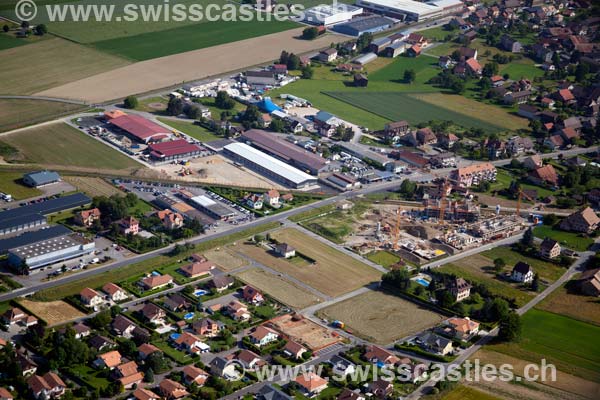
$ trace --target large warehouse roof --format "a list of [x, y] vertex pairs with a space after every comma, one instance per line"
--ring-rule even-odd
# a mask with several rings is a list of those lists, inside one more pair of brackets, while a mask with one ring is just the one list
[[81, 193], [74, 193], [74, 194], [61, 197], [12, 209], [0, 212], [0, 221], [5, 221], [11, 219], [22, 217], [33, 214], [39, 214], [44, 215], [69, 209], [84, 205], [90, 203], [92, 200], [87, 196]]
[[305, 173], [287, 164], [252, 147], [242, 143], [233, 143], [224, 147], [224, 149], [256, 164], [260, 165], [273, 173], [282, 177], [298, 185], [300, 185], [309, 180], [315, 180], [312, 176]]
[[41, 241], [68, 234], [73, 232], [71, 230], [62, 225], [57, 225], [36, 231], [27, 232], [17, 236], [1, 240], [0, 241], [0, 254], [4, 254], [10, 249]]
[[286, 161], [291, 160], [318, 170], [326, 166], [326, 160], [320, 156], [306, 150], [285, 140], [280, 138], [276, 135], [263, 130], [251, 129], [242, 134], [243, 138], [250, 141], [257, 146], [274, 155]]
[[196, 152], [202, 150], [199, 146], [190, 143], [183, 139], [179, 139], [171, 141], [159, 143], [149, 145], [150, 150], [155, 153], [159, 157], [166, 157], [187, 154]]
[[399, 10], [411, 12], [421, 14], [426, 14], [438, 10], [437, 6], [412, 0], [362, 0], [361, 3], [364, 4], [369, 4], [381, 6], [389, 8], [391, 10]]
[[149, 120], [139, 115], [124, 115], [113, 119], [109, 122], [122, 129], [139, 139], [143, 141], [149, 138], [159, 135], [171, 135], [168, 129]]

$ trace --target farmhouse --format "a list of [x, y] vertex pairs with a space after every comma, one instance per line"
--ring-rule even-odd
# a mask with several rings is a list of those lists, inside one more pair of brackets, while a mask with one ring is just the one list
[[172, 135], [171, 131], [167, 128], [153, 122], [139, 115], [131, 114], [133, 115], [125, 115], [114, 118], [109, 121], [110, 124], [122, 131], [135, 140], [142, 143], [157, 142], [170, 138]]
[[592, 208], [587, 207], [584, 209], [576, 212], [570, 215], [563, 220], [559, 225], [561, 230], [570, 231], [584, 233], [589, 234], [593, 233], [599, 227], [600, 223], [600, 218], [596, 214]]
[[169, 162], [175, 160], [194, 158], [195, 157], [208, 155], [210, 152], [206, 149], [198, 145], [191, 143], [183, 139], [174, 140], [158, 143], [149, 144], [148, 148], [150, 156], [154, 161]]
[[557, 172], [551, 164], [548, 164], [541, 167], [537, 168], [533, 170], [528, 173], [528, 180], [537, 185], [541, 185], [548, 184], [554, 187], [558, 187], [559, 183], [559, 178]]
[[519, 261], [513, 268], [511, 275], [511, 279], [516, 282], [526, 283], [533, 282], [534, 272], [530, 265], [524, 262]]
[[54, 171], [50, 171], [44, 170], [25, 174], [22, 179], [23, 183], [28, 186], [37, 188], [61, 181], [60, 175]]
[[597, 268], [586, 271], [579, 276], [575, 281], [576, 286], [579, 292], [584, 295], [597, 297], [600, 296], [600, 268]]
[[255, 170], [269, 178], [290, 187], [298, 189], [304, 189], [316, 184], [317, 179], [285, 163], [280, 160], [266, 154], [243, 143], [233, 143], [224, 147], [224, 153], [230, 157], [235, 161], [243, 164], [250, 168]]
[[331, 62], [335, 60], [337, 58], [338, 54], [337, 50], [334, 48], [329, 48], [324, 50], [320, 51], [317, 57], [320, 61], [325, 62]]
[[280, 243], [275, 246], [275, 249], [276, 253], [285, 258], [290, 258], [295, 256], [296, 252], [295, 248], [290, 245], [286, 243]]

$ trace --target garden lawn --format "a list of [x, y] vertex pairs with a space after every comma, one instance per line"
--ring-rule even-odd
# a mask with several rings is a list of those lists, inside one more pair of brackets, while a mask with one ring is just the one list
[[170, 119], [162, 118], [158, 118], [159, 121], [176, 129], [202, 142], [209, 142], [223, 138], [216, 135], [205, 128], [192, 122], [178, 121]]
[[497, 351], [524, 359], [539, 362], [541, 358], [546, 358], [548, 363], [556, 363], [558, 368], [562, 370], [600, 383], [600, 343], [597, 339], [600, 335], [600, 327], [559, 315], [544, 311], [532, 309], [522, 317], [522, 338], [520, 342], [516, 343], [493, 345], [491, 349]]
[[561, 246], [567, 247], [577, 251], [584, 251], [588, 249], [591, 244], [595, 241], [591, 238], [579, 236], [577, 233], [561, 231], [546, 225], [542, 225], [534, 228], [533, 232], [536, 237], [543, 239], [547, 237], [555, 240], [559, 242]]

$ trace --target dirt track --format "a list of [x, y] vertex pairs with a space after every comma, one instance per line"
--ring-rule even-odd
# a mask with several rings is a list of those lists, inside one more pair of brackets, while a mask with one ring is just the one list
[[300, 54], [329, 46], [333, 42], [339, 42], [347, 39], [341, 36], [328, 34], [313, 41], [295, 39], [302, 33], [302, 27], [278, 33], [188, 52], [136, 63], [106, 72], [37, 93], [39, 95], [84, 100], [90, 103], [97, 103], [122, 98], [134, 93], [143, 93], [188, 81], [192, 81], [241, 69], [245, 67], [265, 63], [278, 58], [282, 50]]

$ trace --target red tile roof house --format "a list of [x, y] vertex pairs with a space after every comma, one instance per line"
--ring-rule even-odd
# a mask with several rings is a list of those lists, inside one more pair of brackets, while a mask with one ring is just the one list
[[137, 400], [160, 400], [161, 398], [160, 396], [149, 390], [142, 388], [138, 388], [132, 393], [133, 397]]
[[280, 198], [280, 194], [278, 190], [273, 189], [264, 193], [264, 202], [268, 203], [270, 206], [274, 207], [279, 205]]
[[162, 352], [160, 349], [155, 346], [151, 344], [146, 343], [142, 343], [138, 348], [138, 353], [140, 360], [144, 360], [149, 356], [154, 353], [158, 352]]
[[479, 322], [466, 318], [452, 317], [443, 322], [449, 329], [449, 334], [460, 340], [468, 340], [479, 332], [479, 328], [480, 326]]
[[205, 352], [209, 350], [209, 346], [204, 343], [200, 338], [188, 332], [183, 332], [174, 342], [179, 348], [183, 349], [192, 354], [199, 354]]
[[180, 268], [181, 273], [185, 276], [189, 278], [195, 278], [212, 273], [210, 272], [216, 268], [216, 264], [210, 261], [205, 261], [203, 262], [195, 262], [186, 265]]
[[246, 349], [242, 349], [236, 356], [236, 360], [240, 362], [245, 369], [255, 369], [266, 364], [266, 362], [257, 354], [251, 351]]
[[163, 140], [172, 136], [172, 132], [167, 128], [153, 122], [139, 115], [131, 114], [133, 115], [125, 115], [114, 118], [109, 121], [109, 123], [122, 130], [139, 142], [146, 143]]
[[570, 215], [561, 221], [560, 225], [560, 229], [567, 231], [577, 232], [589, 234], [593, 233], [600, 225], [600, 218], [596, 214], [592, 208], [588, 207], [584, 209], [576, 212]]
[[146, 290], [152, 290], [162, 288], [169, 285], [173, 283], [173, 278], [168, 274], [163, 275], [153, 275], [143, 278], [140, 283], [142, 287]]
[[259, 304], [263, 302], [264, 298], [262, 294], [254, 288], [248, 285], [243, 288], [243, 299], [248, 302], [252, 304]]
[[161, 324], [166, 316], [166, 311], [152, 303], [146, 303], [142, 309], [141, 312], [145, 319], [152, 323]]
[[138, 369], [138, 365], [134, 361], [130, 361], [116, 367], [115, 371], [115, 375], [119, 381], [125, 389], [131, 389], [135, 385], [139, 385], [142, 381], [144, 375]]
[[123, 219], [118, 223], [121, 234], [126, 235], [137, 235], [139, 232], [139, 221], [135, 218], [131, 216], [130, 216]]
[[189, 394], [183, 385], [170, 379], [164, 379], [159, 386], [160, 391], [166, 399], [170, 400], [174, 399], [178, 399], [186, 396]]
[[249, 336], [252, 343], [258, 347], [264, 346], [270, 343], [277, 341], [279, 338], [279, 333], [272, 329], [262, 325], [255, 328], [253, 332]]
[[194, 332], [204, 337], [208, 337], [210, 338], [218, 336], [225, 326], [221, 321], [215, 321], [209, 318], [203, 318], [202, 320], [196, 321], [192, 324], [192, 328]]
[[250, 319], [252, 315], [248, 311], [247, 306], [240, 302], [234, 300], [227, 305], [225, 309], [225, 313], [235, 320], [242, 321], [246, 321]]
[[122, 315], [117, 315], [113, 320], [111, 326], [113, 331], [119, 336], [127, 338], [131, 338], [134, 330], [137, 325], [127, 318]]
[[121, 354], [116, 350], [98, 355], [97, 359], [93, 363], [96, 368], [107, 368], [112, 370], [116, 367], [121, 364], [122, 358]]
[[101, 211], [97, 208], [92, 208], [94, 209], [79, 211], [81, 212], [76, 213], [74, 219], [76, 223], [80, 225], [89, 227], [93, 225], [95, 221], [99, 220], [101, 216]]
[[313, 372], [311, 372], [304, 374], [300, 375], [294, 380], [299, 386], [301, 392], [308, 397], [315, 397], [328, 387], [328, 381]]
[[89, 307], [96, 307], [104, 303], [104, 299], [99, 293], [94, 290], [90, 288], [84, 288], [80, 293], [80, 299], [83, 304]]
[[126, 291], [121, 288], [117, 285], [113, 283], [109, 282], [102, 287], [102, 291], [106, 293], [112, 301], [117, 302], [127, 300], [129, 296]]
[[401, 359], [392, 353], [380, 347], [374, 345], [370, 345], [364, 355], [364, 358], [370, 362], [375, 363], [382, 363], [386, 365], [395, 365], [399, 363]]
[[49, 372], [42, 376], [34, 375], [27, 380], [27, 384], [32, 394], [35, 399], [42, 399], [59, 398], [65, 393], [66, 385], [58, 375], [52, 372]]
[[209, 376], [207, 372], [200, 368], [198, 368], [192, 365], [187, 365], [189, 366], [184, 367], [182, 371], [183, 372], [184, 380], [187, 385], [194, 383], [199, 386], [204, 386], [205, 383]]
[[28, 315], [20, 309], [16, 307], [14, 307], [7, 310], [2, 316], [2, 320], [5, 325], [13, 325], [25, 321]]
[[6, 389], [2, 387], [0, 387], [0, 400], [13, 400], [14, 398], [14, 396]]
[[292, 340], [289, 340], [284, 347], [283, 350], [286, 355], [295, 359], [301, 359], [303, 355], [307, 350], [305, 347]]
[[210, 286], [215, 288], [217, 292], [221, 292], [231, 287], [235, 282], [233, 278], [229, 276], [221, 275], [219, 276], [213, 277], [210, 282]]
[[156, 215], [161, 221], [164, 227], [169, 230], [172, 230], [180, 228], [183, 226], [184, 222], [183, 216], [168, 209], [157, 211]]
[[537, 185], [541, 185], [548, 184], [556, 188], [559, 184], [559, 177], [556, 171], [552, 165], [547, 164], [528, 173], [528, 180]]

